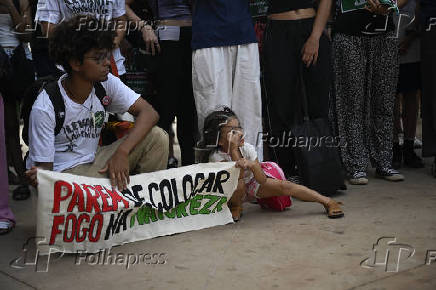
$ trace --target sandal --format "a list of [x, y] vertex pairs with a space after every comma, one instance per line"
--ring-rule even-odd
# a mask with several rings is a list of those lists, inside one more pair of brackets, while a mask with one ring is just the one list
[[342, 210], [340, 206], [340, 205], [344, 204], [341, 202], [337, 202], [333, 200], [332, 200], [325, 205], [324, 206], [326, 210], [328, 218], [341, 218], [344, 216], [344, 212]]
[[228, 203], [228, 206], [232, 215], [234, 222], [238, 222], [242, 216], [242, 210], [243, 212], [242, 206], [236, 205], [234, 205], [230, 203]]
[[11, 221], [7, 220], [2, 220], [4, 221], [0, 221], [0, 235], [3, 235], [8, 233], [15, 227], [15, 223]]
[[12, 198], [15, 200], [25, 200], [29, 198], [31, 193], [29, 187], [26, 185], [21, 185], [14, 189], [13, 191]]

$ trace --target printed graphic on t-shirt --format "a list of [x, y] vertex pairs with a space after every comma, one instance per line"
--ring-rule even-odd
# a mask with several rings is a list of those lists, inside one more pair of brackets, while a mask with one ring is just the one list
[[[342, 13], [348, 12], [360, 9], [365, 9], [365, 7], [369, 5], [368, 4], [367, 0], [341, 0], [341, 5]], [[394, 0], [379, 0], [380, 4], [386, 5], [395, 9], [397, 9], [396, 2], [398, 1]]]
[[109, 14], [114, 0], [64, 0], [66, 6], [70, 11], [74, 15], [84, 14], [105, 15]]
[[63, 130], [66, 138], [69, 142], [68, 147], [66, 151], [73, 152], [75, 147], [77, 147], [74, 141], [80, 138], [91, 139], [98, 139], [100, 136], [100, 131], [103, 126], [105, 118], [105, 111], [98, 111], [94, 113], [94, 117], [90, 117], [80, 120], [72, 122], [68, 124], [64, 125]]

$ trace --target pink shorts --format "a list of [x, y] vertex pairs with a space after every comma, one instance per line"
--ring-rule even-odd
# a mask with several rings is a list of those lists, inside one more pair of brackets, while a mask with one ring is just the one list
[[[274, 162], [261, 162], [260, 164], [265, 174], [268, 178], [278, 179], [281, 180], [286, 180], [286, 178], [282, 169]], [[246, 200], [254, 200], [255, 198], [259, 198], [257, 195], [260, 185], [255, 179], [254, 176], [246, 185]]]

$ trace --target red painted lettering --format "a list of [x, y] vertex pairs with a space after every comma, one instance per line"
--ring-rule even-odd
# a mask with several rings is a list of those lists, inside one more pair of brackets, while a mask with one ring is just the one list
[[[90, 224], [89, 231], [89, 241], [92, 242], [98, 242], [100, 238], [102, 228], [103, 224], [103, 216], [100, 214], [96, 214], [92, 219]], [[93, 235], [94, 231], [94, 227], [98, 227], [97, 228], [95, 235]], [[98, 225], [95, 224], [98, 222]]]
[[113, 208], [113, 207], [108, 205], [108, 200], [106, 199], [110, 197], [109, 196], [106, 192], [103, 192], [103, 187], [99, 185], [95, 185], [94, 188], [96, 192], [100, 195], [102, 202], [102, 212], [107, 212], [115, 210]]
[[53, 221], [50, 240], [49, 244], [52, 245], [54, 244], [57, 234], [61, 233], [61, 231], [59, 229], [59, 225], [64, 224], [64, 215], [60, 215], [62, 216], [54, 216]]
[[72, 212], [74, 207], [76, 206], [78, 207], [78, 211], [81, 212], [85, 211], [84, 203], [84, 199], [83, 192], [79, 185], [75, 183], [73, 183], [74, 187], [74, 191], [71, 200], [67, 209], [68, 212]]
[[[86, 221], [88, 224], [90, 219], [88, 214], [81, 214], [78, 219], [77, 225], [78, 224], [77, 228], [76, 237], [76, 242], [83, 242], [85, 239], [88, 232], [88, 228], [86, 227], [81, 227], [83, 220], [87, 220]], [[80, 232], [82, 232], [82, 235], [80, 235]]]
[[129, 202], [127, 201], [118, 194], [116, 190], [111, 191], [105, 187], [104, 186], [105, 191], [111, 196], [112, 202], [113, 211], [117, 211], [118, 209], [118, 204], [119, 202], [123, 202], [125, 210], [129, 208]]
[[[64, 242], [70, 243], [74, 240], [76, 231], [77, 231], [77, 219], [75, 214], [69, 214], [66, 219], [65, 223], [63, 239]], [[68, 232], [70, 232], [70, 236], [68, 238]], [[70, 229], [70, 222], [71, 224], [71, 232]]]
[[[93, 186], [82, 184], [82, 188], [86, 191], [87, 195], [86, 206], [86, 212], [91, 213], [93, 208], [96, 213], [99, 213], [100, 211], [100, 207], [98, 202], [97, 199], [100, 196]], [[90, 189], [94, 191], [95, 193], [95, 195], [92, 194], [90, 190]]]
[[[54, 196], [52, 213], [59, 213], [60, 203], [62, 201], [67, 199], [72, 193], [72, 186], [70, 183], [60, 180], [56, 182], [54, 186]], [[66, 190], [66, 194], [62, 196], [62, 192]]]

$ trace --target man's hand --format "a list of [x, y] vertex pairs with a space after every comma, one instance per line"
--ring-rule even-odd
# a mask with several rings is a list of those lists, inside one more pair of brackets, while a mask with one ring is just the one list
[[307, 40], [302, 49], [302, 60], [306, 65], [308, 68], [311, 64], [316, 65], [318, 59], [319, 45], [319, 40], [311, 36]]
[[146, 25], [141, 29], [142, 37], [146, 45], [146, 51], [152, 54], [153, 56], [160, 52], [160, 47], [158, 39], [153, 29], [150, 25]]
[[28, 183], [34, 187], [37, 188], [38, 183], [37, 180], [37, 167], [33, 166], [30, 169], [25, 172], [25, 176]]
[[399, 47], [399, 54], [402, 55], [406, 54], [411, 44], [411, 41], [410, 40], [406, 38], [405, 40], [404, 38], [404, 40], [400, 42]]
[[128, 112], [136, 117], [135, 125], [113, 155], [107, 162], [105, 167], [98, 171], [101, 174], [106, 173], [110, 179], [112, 186], [117, 186], [119, 190], [124, 190], [130, 182], [129, 175], [129, 162], [128, 155], [134, 148], [151, 130], [153, 126], [157, 123], [159, 116], [149, 103], [142, 98], [140, 96], [129, 109]]
[[399, 54], [402, 55], [406, 54], [409, 48], [413, 42], [417, 37], [417, 36], [416, 32], [412, 32], [409, 34], [400, 42], [399, 47]]
[[127, 185], [130, 183], [129, 174], [129, 168], [128, 153], [124, 152], [118, 149], [113, 155], [107, 162], [105, 167], [97, 172], [102, 174], [107, 172], [109, 179], [110, 177], [112, 187], [117, 186], [118, 190], [121, 191], [127, 189]]
[[379, 1], [380, 0], [368, 0], [368, 5], [364, 8], [372, 13], [382, 15], [386, 15], [389, 13], [390, 7], [386, 5], [381, 4]]
[[53, 170], [53, 163], [51, 162], [37, 162], [35, 165], [37, 166], [32, 166], [30, 169], [25, 172], [25, 176], [28, 183], [36, 188], [37, 188], [38, 183], [37, 178], [37, 172], [38, 168], [51, 171]]

